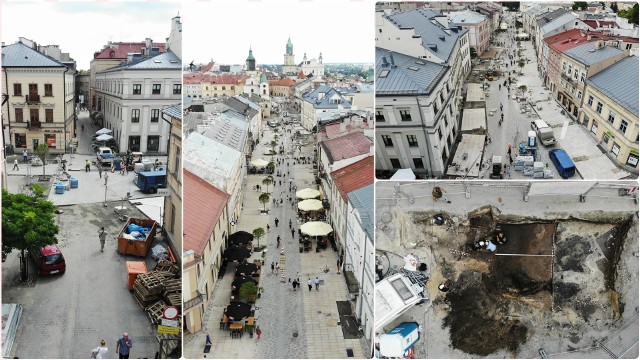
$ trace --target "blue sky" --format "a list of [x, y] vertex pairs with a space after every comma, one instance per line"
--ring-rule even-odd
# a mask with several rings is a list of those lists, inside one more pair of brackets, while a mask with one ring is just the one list
[[78, 69], [89, 69], [89, 63], [95, 51], [99, 51], [109, 41], [143, 42], [148, 36], [156, 42], [164, 42], [171, 30], [171, 18], [179, 14], [182, 6], [179, 2], [155, 1], [60, 1], [19, 2], [10, 0], [0, 1], [2, 11], [0, 37], [5, 44], [16, 43], [20, 35], [43, 45], [59, 45], [63, 52], [67, 52], [76, 60]]

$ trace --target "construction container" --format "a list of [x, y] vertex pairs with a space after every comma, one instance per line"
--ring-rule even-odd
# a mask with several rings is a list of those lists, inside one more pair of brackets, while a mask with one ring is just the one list
[[146, 265], [144, 261], [136, 262], [138, 261], [127, 261], [126, 263], [128, 275], [128, 288], [132, 291], [134, 287], [134, 283], [136, 279], [139, 274], [144, 274], [148, 272]]
[[[156, 234], [157, 224], [154, 220], [150, 219], [130, 218], [124, 226], [118, 236], [118, 253], [126, 255], [132, 255], [142, 257], [146, 257], [153, 242]], [[129, 233], [128, 229], [131, 224], [140, 226], [146, 229], [144, 239], [138, 240], [126, 237]]]
[[78, 179], [74, 177], [71, 177], [70, 180], [70, 188], [78, 188]]
[[65, 188], [64, 183], [62, 182], [57, 182], [55, 188], [55, 193], [58, 194], [64, 194]]

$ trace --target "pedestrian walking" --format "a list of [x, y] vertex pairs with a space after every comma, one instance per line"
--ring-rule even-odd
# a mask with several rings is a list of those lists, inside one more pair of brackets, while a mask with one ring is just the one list
[[312, 284], [314, 283], [312, 281], [309, 277], [308, 282], [308, 287], [309, 291], [311, 291], [313, 286]]
[[107, 172], [105, 172], [105, 176], [104, 178], [105, 182], [104, 185], [106, 186], [108, 181], [108, 177], [109, 177]]
[[18, 160], [17, 157], [14, 161], [14, 165], [13, 170], [19, 170], [18, 164]]
[[291, 230], [292, 226], [292, 221], [290, 218], [289, 223], [289, 227]]
[[320, 281], [318, 277], [316, 277], [314, 283], [315, 281], [315, 287], [318, 292], [319, 290]]
[[87, 159], [85, 162], [85, 172], [89, 172], [90, 170], [90, 161]]
[[278, 227], [278, 225], [279, 221], [277, 217], [276, 217], [274, 221], [276, 227]]
[[499, 90], [501, 90], [501, 84], [499, 84]]
[[262, 333], [260, 328], [261, 327], [257, 326], [256, 331], [257, 336], [257, 340], [260, 340], [261, 334]]
[[291, 230], [292, 238], [293, 240], [295, 237], [295, 229], [292, 228]]
[[298, 287], [298, 282], [294, 279], [292, 283], [293, 291], [296, 291], [297, 285]]
[[278, 272], [280, 267], [278, 262], [276, 262], [275, 267], [276, 273]]
[[275, 265], [273, 261], [271, 264], [271, 272], [274, 273], [275, 267]]
[[266, 225], [267, 231], [268, 233], [270, 230], [270, 225], [268, 224]]
[[212, 344], [210, 336], [208, 332], [206, 334], [205, 341], [206, 345], [210, 345]]
[[129, 338], [128, 333], [125, 332], [121, 338], [117, 341], [117, 345], [116, 349], [117, 353], [118, 351], [119, 359], [129, 359], [130, 351], [132, 347], [132, 340]]
[[101, 252], [103, 252], [104, 247], [106, 239], [107, 233], [104, 228], [105, 227], [101, 227], [101, 228], [98, 232], [99, 236], [99, 240], [101, 245]]
[[503, 105], [504, 104], [500, 103], [500, 107], [501, 113], [503, 110]]
[[102, 178], [102, 168], [98, 162], [97, 165], [97, 166], [99, 174], [99, 178]]
[[96, 348], [92, 350], [92, 356], [90, 357], [97, 359], [102, 359], [107, 358], [108, 348], [106, 347], [106, 343], [104, 339], [102, 339], [99, 346]]
[[28, 153], [26, 149], [23, 152], [23, 162], [25, 162], [26, 163], [28, 159]]
[[277, 237], [277, 247], [280, 247], [280, 241], [281, 239], [279, 234]]
[[280, 199], [280, 205], [284, 204], [283, 203], [283, 199], [281, 197]]

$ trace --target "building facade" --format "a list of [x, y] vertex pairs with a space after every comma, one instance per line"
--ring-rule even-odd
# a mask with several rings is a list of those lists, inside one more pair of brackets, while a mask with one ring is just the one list
[[459, 26], [469, 31], [469, 35], [470, 47], [474, 49], [479, 58], [488, 48], [491, 35], [489, 18], [486, 16], [470, 10], [464, 10], [466, 11], [455, 12], [450, 14], [451, 24]]
[[113, 135], [119, 145], [119, 151], [124, 153], [128, 150], [154, 154], [167, 154], [167, 148], [170, 124], [162, 120], [160, 116], [162, 109], [182, 102], [182, 68], [181, 59], [170, 51], [165, 53], [156, 54], [152, 51], [151, 56], [145, 58], [140, 54], [131, 54], [127, 62], [119, 66], [96, 73], [96, 110], [103, 115], [104, 121], [103, 126], [113, 131]]
[[320, 116], [336, 113], [346, 110], [351, 109], [351, 105], [341, 93], [335, 89], [322, 84], [312, 91], [302, 96], [301, 120], [301, 124], [306, 130], [310, 131], [317, 126], [318, 120]]
[[5, 141], [13, 147], [14, 151], [19, 152], [25, 149], [31, 152], [41, 144], [46, 144], [52, 154], [65, 153], [69, 141], [76, 135], [75, 122], [75, 69], [37, 51], [21, 42], [2, 47], [2, 93], [7, 95], [7, 100], [2, 109], [3, 134]]
[[168, 158], [167, 165], [167, 186], [170, 191], [170, 195], [165, 197], [163, 209], [163, 226], [167, 234], [168, 241], [171, 245], [175, 254], [182, 254], [183, 226], [183, 211], [183, 192], [182, 183], [183, 177], [181, 156], [182, 158], [182, 106], [178, 104], [162, 110], [163, 119], [171, 122], [170, 130]]

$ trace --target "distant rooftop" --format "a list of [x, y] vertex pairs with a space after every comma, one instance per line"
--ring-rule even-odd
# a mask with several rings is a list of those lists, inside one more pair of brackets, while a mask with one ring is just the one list
[[320, 142], [320, 146], [322, 147], [326, 154], [330, 163], [332, 164], [336, 161], [338, 161], [369, 153], [373, 142], [361, 132], [355, 132], [339, 137]]
[[457, 25], [478, 24], [482, 22], [487, 20], [486, 16], [470, 10], [463, 10], [465, 11], [453, 12], [450, 15], [451, 23]]
[[60, 62], [29, 47], [22, 43], [18, 42], [10, 45], [6, 45], [2, 47], [2, 67], [56, 67], [65, 68], [66, 66]]
[[144, 57], [139, 61], [134, 61], [127, 63], [126, 62], [118, 66], [104, 70], [98, 73], [106, 73], [124, 70], [174, 70], [182, 72], [182, 61], [172, 51], [168, 51], [151, 57]]
[[347, 194], [353, 191], [373, 183], [374, 179], [374, 156], [370, 156], [366, 158], [335, 171], [331, 172], [331, 177], [333, 180], [336, 187], [340, 193], [344, 201], [347, 202]]
[[596, 49], [597, 42], [593, 42], [584, 44], [568, 50], [564, 52], [564, 54], [585, 65], [591, 65], [605, 60], [618, 55], [624, 52], [623, 50], [609, 46], [604, 46], [600, 49]]
[[184, 168], [220, 189], [226, 189], [226, 182], [230, 179], [233, 169], [244, 156], [242, 153], [221, 143], [211, 139], [194, 131], [186, 137], [183, 142], [184, 158]]
[[362, 224], [361, 223], [363, 229], [367, 235], [370, 242], [373, 243], [374, 239], [374, 228], [373, 223], [374, 219], [374, 215], [373, 211], [374, 207], [374, 184], [369, 185], [348, 193], [348, 198], [354, 208], [358, 210]]
[[[127, 55], [130, 53], [142, 53], [144, 48], [146, 50], [146, 42], [116, 42], [106, 46], [101, 50], [93, 54], [95, 59], [118, 59], [122, 60], [127, 59]], [[166, 50], [166, 44], [154, 42], [151, 46], [158, 48], [160, 53], [164, 53]]]

